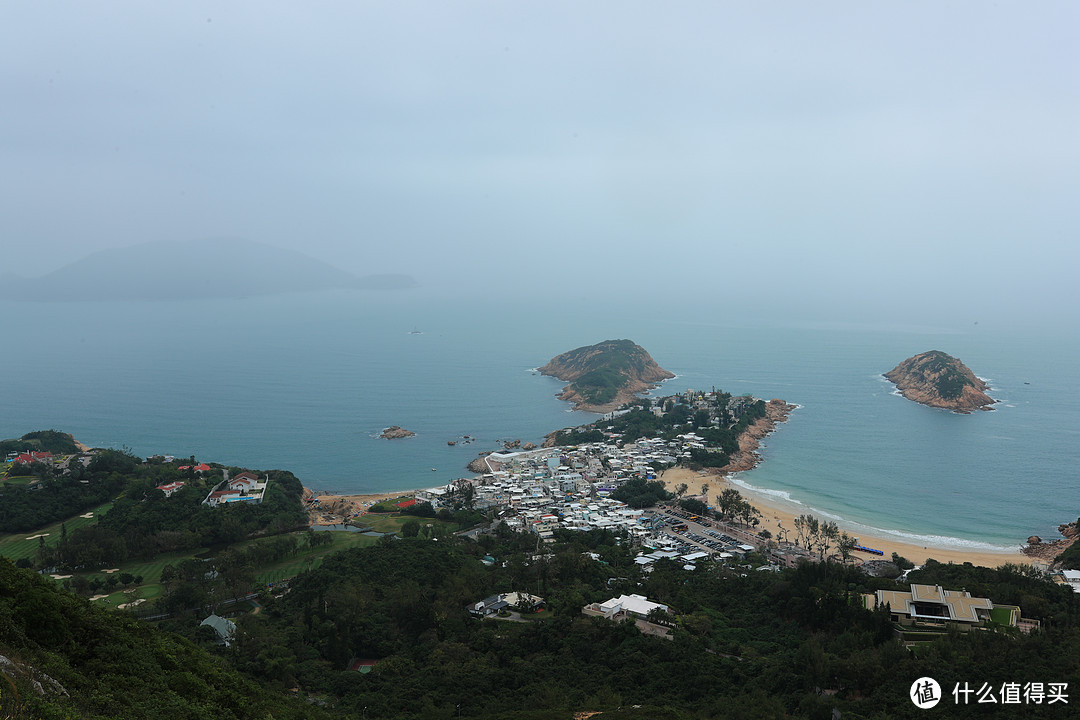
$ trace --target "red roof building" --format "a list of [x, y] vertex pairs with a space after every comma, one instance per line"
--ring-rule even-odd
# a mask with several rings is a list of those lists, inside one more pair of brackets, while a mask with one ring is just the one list
[[33, 462], [40, 462], [51, 461], [53, 457], [52, 453], [47, 451], [39, 452], [33, 451], [29, 453], [23, 453], [16, 457], [12, 462], [16, 463], [29, 464]]
[[174, 481], [174, 482], [165, 484], [160, 486], [157, 486], [156, 489], [161, 490], [167, 498], [186, 484], [182, 481]]

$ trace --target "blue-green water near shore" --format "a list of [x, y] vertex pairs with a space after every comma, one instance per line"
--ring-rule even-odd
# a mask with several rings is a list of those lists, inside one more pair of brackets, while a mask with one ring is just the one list
[[[627, 337], [644, 346], [663, 367], [678, 374], [657, 393], [714, 388], [795, 402], [800, 408], [766, 443], [765, 462], [736, 481], [773, 495], [799, 510], [838, 518], [855, 530], [868, 527], [927, 545], [1015, 546], [1033, 532], [1051, 538], [1057, 525], [1080, 516], [1080, 407], [1077, 402], [1079, 340], [1075, 331], [1015, 330], [984, 323], [941, 327], [799, 322], [777, 317], [727, 323], [671, 306], [628, 309], [563, 301], [515, 305], [480, 299], [448, 301], [429, 292], [387, 296], [335, 293], [176, 303], [4, 304], [6, 346], [0, 357], [0, 435], [12, 438], [34, 429], [62, 428], [92, 446], [127, 447], [139, 455], [165, 453], [258, 468], [290, 468], [311, 488], [356, 492], [404, 489], [442, 483], [464, 474], [467, 461], [506, 438], [538, 442], [547, 431], [592, 420], [553, 397], [562, 384], [531, 371], [559, 352], [605, 339]], [[961, 416], [904, 401], [880, 375], [908, 356], [930, 349], [949, 351], [990, 382], [996, 410]], [[414, 430], [417, 437], [389, 442], [375, 436], [393, 423]]]

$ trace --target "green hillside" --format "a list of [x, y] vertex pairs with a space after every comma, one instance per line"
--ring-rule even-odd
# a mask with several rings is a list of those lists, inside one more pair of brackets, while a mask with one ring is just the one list
[[206, 648], [118, 612], [105, 610], [62, 590], [32, 572], [15, 568], [9, 561], [0, 559], [0, 652], [9, 662], [0, 663], [0, 672], [7, 682], [0, 685], [0, 718], [138, 718], [170, 720], [216, 718], [224, 719], [307, 718], [328, 717], [316, 708], [280, 693], [268, 692], [253, 679], [242, 675]]
[[10, 453], [29, 451], [47, 451], [55, 455], [67, 455], [80, 452], [72, 435], [54, 430], [44, 430], [26, 433], [21, 438], [4, 440], [0, 441], [0, 461]]

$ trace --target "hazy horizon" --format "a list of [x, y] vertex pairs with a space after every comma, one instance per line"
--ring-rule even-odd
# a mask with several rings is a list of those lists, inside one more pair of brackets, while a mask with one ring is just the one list
[[2, 9], [0, 81], [8, 101], [0, 116], [7, 170], [1, 183], [5, 271], [38, 277], [98, 250], [229, 235], [302, 252], [353, 274], [405, 273], [440, 298], [469, 293], [536, 303], [552, 297], [591, 302], [651, 294], [668, 306], [678, 299], [828, 318], [868, 318], [882, 312], [915, 323], [938, 311], [961, 323], [1075, 320], [1076, 208], [1080, 171], [1077, 53], [1070, 39], [1080, 13], [1074, 4], [915, 3], [892, 7], [783, 3], [760, 7], [703, 2], [662, 8], [648, 4], [513, 4], [477, 2], [448, 7], [420, 3], [295, 5], [194, 3], [176, 7], [120, 3], [105, 8], [8, 5]]

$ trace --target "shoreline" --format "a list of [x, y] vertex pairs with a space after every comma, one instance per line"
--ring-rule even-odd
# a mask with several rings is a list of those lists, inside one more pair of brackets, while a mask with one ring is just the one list
[[759, 452], [761, 440], [774, 432], [779, 424], [787, 421], [790, 417], [791, 413], [800, 407], [778, 399], [772, 399], [766, 403], [766, 415], [750, 424], [738, 437], [739, 450], [731, 456], [730, 462], [718, 471], [724, 474], [740, 472], [752, 469], [762, 462], [762, 458]]
[[[889, 560], [894, 552], [918, 565], [924, 564], [929, 557], [941, 563], [959, 563], [970, 562], [975, 565], [995, 568], [1006, 563], [1033, 564], [1037, 561], [1023, 554], [1018, 543], [1015, 550], [994, 550], [932, 544], [924, 545], [892, 539], [883, 535], [883, 530], [867, 532], [857, 529], [848, 520], [835, 520], [839, 528], [858, 538], [859, 544], [883, 551], [884, 555], [879, 557], [857, 552], [853, 555], [864, 560], [880, 559]], [[686, 497], [699, 496], [701, 483], [709, 483], [709, 497], [714, 497], [725, 489], [734, 488], [761, 512], [759, 530], [767, 529], [776, 539], [782, 529], [793, 540], [795, 533], [794, 520], [799, 514], [778, 503], [775, 499], [733, 482], [729, 477], [681, 468], [672, 468], [665, 471], [660, 479], [670, 492], [678, 483], [686, 483], [689, 487]], [[818, 513], [818, 520], [830, 520]], [[815, 514], [808, 509], [805, 514]]]
[[[923, 545], [892, 539], [872, 531], [868, 533], [855, 528], [846, 520], [836, 520], [840, 529], [859, 539], [859, 544], [884, 551], [884, 556], [879, 557], [856, 552], [855, 556], [863, 560], [890, 559], [893, 551], [917, 565], [925, 564], [928, 558], [944, 563], [966, 563], [992, 568], [1008, 563], [1019, 564], [1046, 564], [1021, 552], [1019, 542], [1016, 549], [999, 551], [934, 544]], [[768, 529], [774, 539], [779, 537], [781, 529], [794, 538], [794, 519], [800, 514], [778, 504], [774, 499], [734, 482], [724, 475], [675, 467], [664, 471], [660, 479], [671, 492], [679, 483], [686, 483], [689, 488], [685, 497], [700, 497], [701, 483], [709, 484], [709, 496], [713, 497], [728, 488], [736, 489], [761, 512], [759, 530]], [[320, 508], [308, 511], [311, 524], [321, 526], [341, 524], [364, 514], [369, 507], [381, 501], [412, 495], [422, 489], [362, 494], [318, 493], [305, 486], [304, 499], [319, 497]], [[819, 514], [819, 520], [828, 520]]]
[[[754, 468], [763, 461], [760, 451], [761, 440], [772, 433], [800, 406], [774, 399], [766, 403], [766, 416], [755, 421], [739, 437], [739, 449], [724, 468], [701, 472], [676, 466], [665, 470], [659, 478], [671, 492], [680, 482], [688, 485], [687, 497], [699, 497], [702, 483], [709, 484], [709, 497], [714, 497], [727, 488], [735, 488], [762, 513], [758, 530], [768, 530], [775, 540], [783, 531], [790, 539], [795, 535], [794, 519], [801, 514], [815, 514], [809, 510], [797, 511], [785, 506], [781, 500], [737, 482], [731, 476]], [[997, 550], [950, 545], [909, 542], [888, 537], [888, 530], [871, 528], [869, 532], [855, 527], [856, 523], [841, 518], [834, 520], [840, 529], [858, 538], [860, 545], [884, 551], [881, 557], [856, 552], [854, 556], [866, 560], [882, 559], [889, 560], [894, 552], [920, 566], [929, 558], [944, 563], [966, 563], [993, 568], [1007, 563], [1047, 565], [1047, 561], [1023, 554], [1019, 541], [1015, 549]], [[305, 486], [303, 498], [319, 497], [319, 509], [311, 508], [308, 513], [312, 525], [340, 524], [364, 514], [367, 508], [381, 501], [414, 494], [424, 488], [401, 491], [357, 494], [335, 493], [317, 493]], [[818, 510], [818, 520], [832, 520]]]

